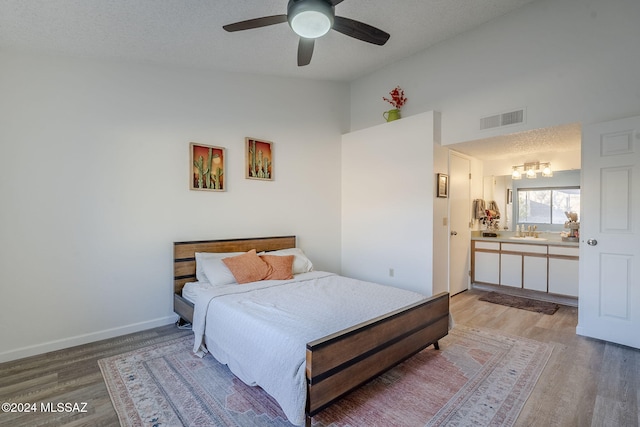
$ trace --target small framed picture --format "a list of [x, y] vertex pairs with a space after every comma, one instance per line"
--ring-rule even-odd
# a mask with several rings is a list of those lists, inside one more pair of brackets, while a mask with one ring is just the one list
[[506, 192], [506, 204], [512, 204], [513, 202], [513, 200], [512, 189], [507, 189]]
[[205, 145], [191, 142], [190, 145], [190, 189], [195, 190], [218, 191], [226, 191], [225, 178], [225, 148], [221, 147]]
[[245, 140], [245, 151], [246, 155], [245, 168], [245, 175], [247, 179], [266, 180], [273, 180], [274, 176], [273, 155], [274, 151], [273, 142], [246, 137]]
[[448, 198], [448, 189], [449, 185], [448, 180], [448, 175], [446, 174], [438, 173], [437, 176], [437, 197], [442, 198]]

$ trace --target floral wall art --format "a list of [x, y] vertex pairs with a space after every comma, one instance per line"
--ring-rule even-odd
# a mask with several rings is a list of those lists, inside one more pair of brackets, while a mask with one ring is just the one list
[[194, 143], [192, 142], [190, 146], [190, 189], [195, 190], [222, 191], [226, 190], [224, 175], [225, 167], [225, 148]]
[[245, 140], [245, 146], [246, 160], [245, 164], [246, 178], [250, 179], [265, 180], [274, 180], [273, 155], [273, 143], [268, 141], [259, 140], [247, 137]]

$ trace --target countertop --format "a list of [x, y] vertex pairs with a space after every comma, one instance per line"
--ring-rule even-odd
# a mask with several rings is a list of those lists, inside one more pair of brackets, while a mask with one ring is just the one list
[[471, 240], [487, 241], [509, 243], [520, 243], [544, 245], [579, 247], [579, 242], [563, 241], [559, 233], [551, 233], [539, 232], [539, 239], [529, 238], [516, 238], [516, 232], [510, 231], [496, 231], [498, 237], [483, 237], [482, 235], [483, 231], [471, 231]]

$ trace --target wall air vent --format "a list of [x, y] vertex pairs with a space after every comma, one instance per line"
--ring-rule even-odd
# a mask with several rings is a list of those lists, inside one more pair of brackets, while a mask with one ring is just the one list
[[519, 109], [517, 110], [511, 111], [499, 114], [484, 117], [480, 119], [480, 130], [488, 129], [511, 125], [524, 123], [525, 115], [525, 109]]

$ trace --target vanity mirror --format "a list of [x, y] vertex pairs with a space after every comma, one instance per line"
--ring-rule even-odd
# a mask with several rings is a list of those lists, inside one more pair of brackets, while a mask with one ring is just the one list
[[580, 170], [567, 170], [565, 171], [554, 171], [553, 176], [544, 179], [532, 180], [513, 180], [511, 175], [493, 176], [485, 176], [483, 180], [483, 197], [486, 202], [495, 201], [501, 212], [500, 228], [504, 230], [515, 231], [517, 225], [531, 226], [537, 226], [538, 230], [560, 232], [564, 230], [564, 225], [567, 219], [564, 212], [574, 212], [580, 215]]

